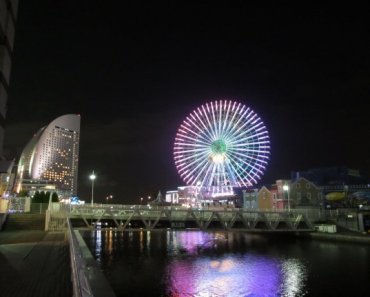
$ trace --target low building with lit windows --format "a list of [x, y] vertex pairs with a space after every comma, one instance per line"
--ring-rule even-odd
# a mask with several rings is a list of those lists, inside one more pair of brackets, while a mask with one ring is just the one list
[[40, 129], [31, 139], [24, 149], [19, 160], [18, 167], [15, 192], [19, 193], [22, 189], [27, 190], [31, 180], [36, 184], [39, 182], [55, 185], [55, 190], [60, 198], [65, 198], [77, 195], [77, 180], [78, 172], [79, 150], [80, 126], [80, 115], [68, 114], [59, 117], [46, 126]]

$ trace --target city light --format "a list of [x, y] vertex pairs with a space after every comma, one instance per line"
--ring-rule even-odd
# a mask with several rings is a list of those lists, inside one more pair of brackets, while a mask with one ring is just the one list
[[113, 195], [111, 194], [107, 196], [106, 199], [107, 203], [113, 199]]
[[288, 206], [288, 212], [290, 212], [290, 199], [289, 186], [285, 184], [284, 186], [283, 184], [283, 189], [286, 193], [287, 191]]
[[96, 178], [96, 174], [95, 176], [94, 170], [93, 170], [91, 175], [89, 177], [92, 183], [91, 198], [91, 206], [93, 206], [94, 192], [94, 181]]

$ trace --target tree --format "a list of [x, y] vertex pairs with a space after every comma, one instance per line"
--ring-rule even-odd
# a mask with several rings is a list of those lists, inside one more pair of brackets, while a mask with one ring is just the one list
[[40, 194], [40, 202], [38, 203], [46, 203], [44, 202], [46, 199], [46, 195], [44, 191], [41, 191]]
[[50, 193], [48, 190], [45, 194], [44, 198], [43, 203], [49, 203], [51, 193]]
[[42, 203], [41, 196], [40, 192], [38, 191], [36, 191], [32, 199], [32, 202], [35, 203]]
[[53, 192], [52, 197], [52, 202], [59, 202], [58, 195], [56, 192]]

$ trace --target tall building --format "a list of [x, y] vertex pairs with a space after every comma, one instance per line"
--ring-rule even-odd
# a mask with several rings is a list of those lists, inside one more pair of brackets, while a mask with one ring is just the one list
[[57, 118], [48, 125], [40, 129], [31, 139], [22, 152], [18, 165], [16, 188], [16, 193], [23, 189], [24, 190], [32, 191], [31, 185], [37, 190], [39, 185], [45, 185], [49, 184], [51, 189], [54, 187], [60, 197], [68, 198], [77, 194], [77, 182], [79, 154], [80, 120], [80, 115], [68, 114]]
[[8, 98], [8, 94], [10, 77], [12, 62], [13, 51], [15, 32], [15, 25], [17, 14], [18, 4], [18, 0], [0, 0], [0, 156], [2, 155], [4, 138], [5, 123], [6, 111], [6, 107]]

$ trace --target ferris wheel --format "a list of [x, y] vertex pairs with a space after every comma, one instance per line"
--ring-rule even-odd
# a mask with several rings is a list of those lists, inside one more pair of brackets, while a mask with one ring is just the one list
[[175, 139], [174, 148], [174, 156], [175, 164], [179, 174], [185, 183], [190, 186], [195, 186], [202, 189], [212, 197], [226, 195], [233, 192], [233, 187], [248, 187], [256, 184], [263, 174], [268, 162], [270, 151], [270, 144], [268, 132], [262, 121], [255, 112], [248, 107], [238, 102], [227, 100], [219, 100], [204, 104], [194, 110], [187, 116], [178, 129]]

